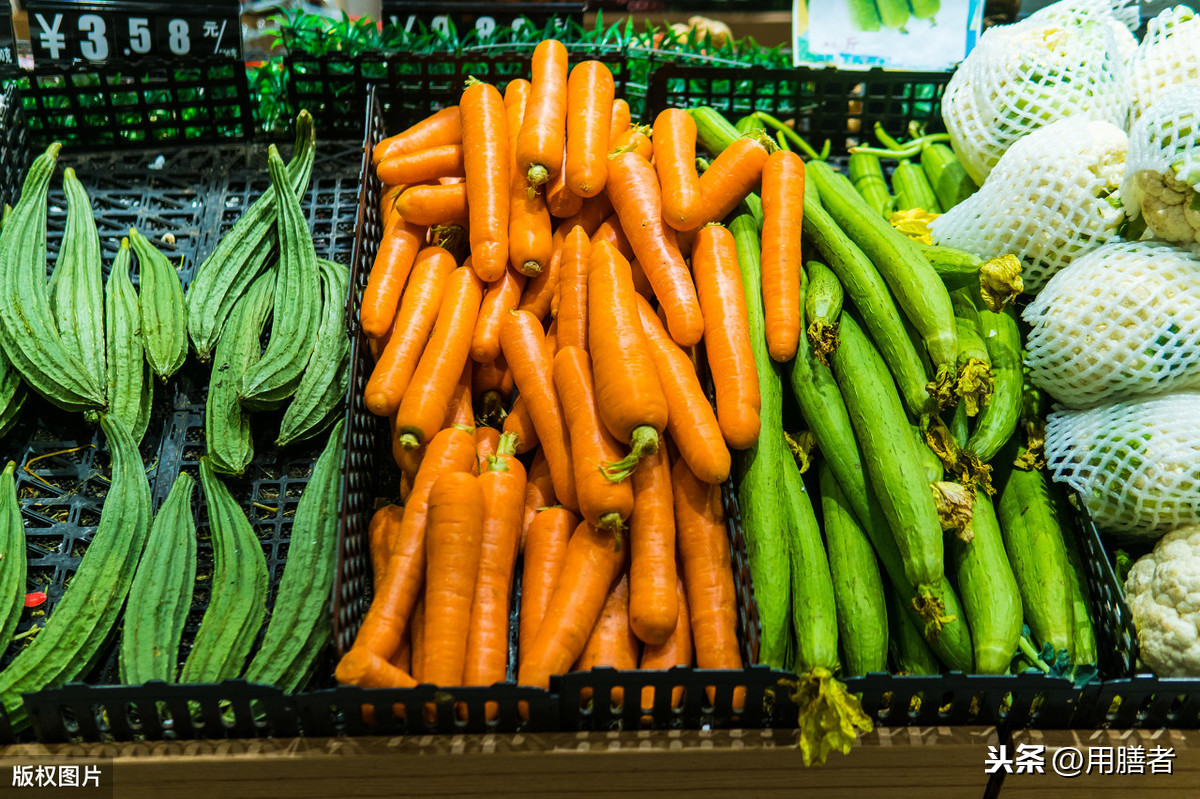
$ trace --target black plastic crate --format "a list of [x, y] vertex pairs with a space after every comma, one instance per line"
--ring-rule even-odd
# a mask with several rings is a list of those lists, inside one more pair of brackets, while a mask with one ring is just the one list
[[943, 130], [940, 101], [951, 73], [892, 72], [876, 69], [860, 72], [829, 69], [695, 66], [663, 62], [652, 70], [647, 95], [646, 119], [652, 120], [655, 113], [669, 107], [711, 106], [729, 117], [731, 122], [758, 109], [785, 120], [795, 119], [795, 130], [818, 150], [827, 138], [834, 154], [846, 154], [851, 146], [861, 143], [874, 143], [873, 125], [880, 121], [891, 135], [903, 136], [910, 121], [928, 124], [930, 131]]

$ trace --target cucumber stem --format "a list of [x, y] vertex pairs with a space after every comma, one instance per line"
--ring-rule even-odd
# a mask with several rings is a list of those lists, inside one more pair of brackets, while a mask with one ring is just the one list
[[935, 589], [927, 585], [916, 586], [916, 595], [912, 601], [912, 605], [918, 616], [924, 623], [924, 635], [927, 640], [932, 641], [936, 640], [944, 626], [956, 620], [956, 616], [947, 616], [945, 612], [945, 604], [943, 599], [937, 594]]
[[766, 112], [758, 111], [755, 115], [767, 125], [773, 128], [787, 138], [791, 144], [813, 160], [825, 160], [822, 156], [798, 134], [784, 123]]
[[977, 358], [968, 358], [960, 368], [955, 388], [956, 392], [965, 405], [967, 415], [972, 417], [978, 415], [982, 405], [986, 404], [986, 400], [993, 393], [994, 383], [990, 366], [987, 362]]
[[829, 357], [836, 351], [838, 344], [837, 332], [838, 326], [837, 322], [829, 323], [819, 319], [811, 322], [807, 329], [807, 336], [815, 356], [819, 362], [825, 366], [830, 366]]

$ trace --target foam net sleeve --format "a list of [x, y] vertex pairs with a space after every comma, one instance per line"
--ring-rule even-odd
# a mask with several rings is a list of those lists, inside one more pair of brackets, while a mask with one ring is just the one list
[[[1196, 186], [1200, 184], [1200, 86], [1184, 86], [1164, 95], [1131, 123], [1129, 141], [1129, 154], [1121, 192], [1126, 207], [1131, 216], [1142, 216], [1149, 233], [1157, 238], [1178, 243], [1200, 244], [1200, 207], [1197, 203]], [[1200, 65], [1200, 58], [1193, 54], [1196, 63]]]
[[1180, 87], [1200, 85], [1200, 16], [1186, 6], [1176, 6], [1164, 10], [1147, 23], [1147, 31], [1130, 62], [1132, 93], [1131, 116], [1136, 119], [1158, 100]]

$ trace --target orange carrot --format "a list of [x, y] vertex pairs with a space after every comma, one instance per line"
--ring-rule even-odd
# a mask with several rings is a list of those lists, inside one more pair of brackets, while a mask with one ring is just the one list
[[423, 681], [423, 670], [425, 651], [424, 641], [425, 623], [424, 595], [418, 601], [413, 610], [412, 617], [409, 624], [411, 628], [411, 641], [412, 653], [411, 658], [412, 668], [412, 676], [419, 682]]
[[428, 525], [426, 531], [426, 576], [423, 680], [438, 686], [464, 685], [464, 672], [467, 653], [469, 625], [481, 559], [485, 512], [483, 492], [478, 478], [468, 473], [454, 472], [439, 476], [430, 493]]
[[[394, 655], [420, 593], [426, 567], [425, 532], [431, 488], [438, 477], [448, 472], [468, 472], [476, 467], [474, 436], [458, 428], [447, 428], [434, 437], [414, 481], [413, 490], [405, 506], [401, 523], [389, 547], [391, 555], [382, 580], [355, 639], [351, 651], [366, 651], [386, 660]], [[352, 682], [343, 678], [342, 664], [338, 664], [338, 678], [340, 682]]]
[[385, 185], [381, 186], [380, 197], [380, 220], [385, 228], [390, 224], [392, 216], [395, 212], [395, 203], [396, 199], [403, 190], [407, 188], [407, 185]]
[[[539, 512], [556, 504], [549, 468], [543, 452], [539, 449], [535, 454], [529, 470], [527, 479], [521, 549], [524, 550], [525, 542], [531, 523]], [[568, 533], [573, 530], [578, 519], [570, 525]]]
[[[630, 622], [630, 591], [628, 574], [623, 574], [610, 588], [600, 615], [596, 622], [572, 671], [586, 671], [598, 666], [605, 666], [623, 670], [637, 669], [638, 657], [638, 641], [631, 631]], [[623, 704], [624, 698], [623, 688], [617, 687], [612, 689], [612, 695], [601, 699], [616, 706]], [[586, 701], [591, 698], [589, 690], [585, 689], [580, 698]]]
[[527, 280], [524, 275], [509, 268], [498, 281], [491, 283], [487, 288], [482, 301], [471, 344], [471, 358], [480, 364], [496, 360], [500, 355], [499, 334], [500, 325], [508, 312], [516, 308]]
[[636, 636], [646, 644], [664, 644], [675, 629], [678, 617], [678, 603], [676, 595], [675, 526], [670, 469], [666, 449], [662, 448], [639, 465], [633, 475], [634, 509], [629, 526], [630, 554], [630, 624]]
[[409, 222], [421, 225], [438, 225], [450, 222], [466, 220], [468, 216], [468, 196], [465, 184], [443, 185], [416, 184], [407, 188], [398, 197], [395, 204], [396, 212]]
[[534, 275], [545, 268], [551, 255], [552, 243], [552, 230], [546, 195], [531, 190], [525, 177], [516, 165], [516, 143], [526, 110], [532, 84], [522, 79], [515, 79], [507, 85], [505, 95], [509, 140], [509, 176], [510, 208], [509, 231], [509, 262], [513, 268], [526, 275]]
[[462, 144], [446, 144], [403, 154], [380, 163], [377, 168], [377, 175], [382, 182], [393, 185], [439, 179], [443, 177], [461, 177], [465, 175]]
[[603, 190], [606, 181], [609, 132], [615, 88], [612, 73], [604, 63], [592, 60], [580, 63], [571, 70], [567, 85], [566, 149], [564, 170], [568, 187], [577, 195], [586, 198], [595, 196]]
[[639, 296], [637, 300], [641, 323], [668, 406], [668, 430], [682, 457], [700, 478], [711, 483], [722, 483], [728, 478], [731, 464], [731, 457], [722, 435], [718, 422], [690, 359], [667, 334], [648, 302]]
[[446, 281], [456, 268], [453, 257], [441, 247], [427, 247], [418, 253], [408, 281], [407, 290], [403, 293], [392, 334], [378, 359], [364, 392], [365, 401], [369, 412], [382, 416], [394, 415], [418, 365], [442, 303]]
[[404, 672], [411, 674], [411, 658], [412, 654], [411, 641], [411, 623], [406, 628], [399, 647], [396, 654], [388, 661], [394, 666]]
[[787, 362], [795, 357], [801, 332], [802, 279], [801, 274], [801, 232], [805, 175], [803, 162], [798, 154], [780, 149], [768, 157], [762, 170], [762, 288], [767, 346], [773, 361]]
[[758, 378], [749, 333], [746, 299], [744, 294], [733, 235], [720, 225], [707, 225], [698, 232], [692, 262], [692, 267], [706, 328], [704, 345], [715, 390], [717, 419], [726, 442], [732, 449], [745, 449], [757, 442], [760, 426], [759, 412], [761, 407]]
[[614, 468], [632, 468], [641, 457], [657, 451], [660, 436], [668, 420], [668, 408], [638, 313], [630, 268], [627, 263], [611, 245], [602, 242], [593, 248], [588, 285], [589, 325], [588, 336], [593, 365], [596, 397], [601, 419], [611, 434], [619, 441], [630, 445], [632, 451], [626, 463], [614, 464]]
[[488, 392], [494, 392], [498, 394], [497, 400], [506, 400], [510, 398], [514, 387], [512, 383], [511, 375], [501, 353], [496, 359], [483, 363], [476, 362], [473, 372], [472, 393], [477, 402]]
[[[399, 481], [399, 488], [398, 495], [401, 503], [406, 504], [411, 494], [414, 475], [412, 473], [401, 471]], [[379, 572], [381, 576], [383, 572], [382, 568]], [[386, 569], [386, 562], [384, 566]]]
[[478, 473], [482, 475], [487, 467], [487, 459], [496, 454], [500, 443], [501, 431], [491, 427], [480, 425], [475, 428], [476, 453], [479, 466]]
[[580, 512], [584, 519], [602, 530], [620, 531], [633, 510], [634, 500], [633, 491], [626, 474], [611, 474], [606, 465], [622, 461], [623, 453], [620, 444], [601, 423], [597, 406], [591, 365], [586, 351], [569, 345], [560, 349], [553, 360], [554, 381], [569, 429], [574, 471], [574, 480]]
[[523, 454], [532, 450], [538, 446], [539, 440], [538, 435], [528, 408], [527, 402], [522, 395], [518, 395], [504, 420], [502, 428], [504, 433], [511, 433], [517, 437], [517, 443], [516, 450], [518, 454]]
[[[566, 170], [562, 170], [545, 185], [545, 200], [550, 213], [554, 218], [565, 219], [580, 213], [584, 198], [572, 191], [566, 183]], [[564, 151], [564, 162], [566, 156]]]
[[672, 229], [663, 227], [662, 218], [662, 200], [654, 168], [643, 157], [626, 152], [610, 160], [608, 191], [635, 254], [651, 283], [656, 295], [666, 312], [672, 337], [682, 346], [690, 346], [699, 342], [703, 335], [704, 325], [691, 276], [675, 243]]
[[[672, 482], [679, 557], [687, 594], [697, 667], [704, 669], [739, 669], [743, 667], [737, 635], [737, 601], [720, 487], [699, 480], [682, 460], [677, 460], [672, 470]], [[735, 705], [740, 707], [744, 700], [744, 691], [740, 688], [735, 694]]]
[[[561, 507], [548, 507], [537, 512], [527, 526], [522, 579], [518, 642], [519, 662], [523, 663], [544, 617], [560, 572], [569, 538], [579, 522], [575, 514]], [[527, 496], [532, 483], [526, 483]]]
[[610, 158], [617, 153], [634, 153], [649, 161], [653, 156], [653, 144], [648, 134], [651, 129], [645, 126], [635, 126], [628, 129], [617, 137], [610, 150]]
[[412, 676], [388, 662], [388, 660], [373, 652], [362, 649], [350, 649], [338, 663], [335, 675], [339, 683], [350, 684], [365, 688], [414, 688], [418, 683]]
[[[656, 299], [654, 293], [653, 288], [641, 267], [640, 262], [635, 259], [630, 261], [630, 266], [635, 289], [638, 294], [649, 301], [653, 301]], [[663, 324], [666, 324], [665, 319]]]
[[625, 547], [610, 534], [602, 532], [584, 522], [578, 526], [568, 542], [558, 578], [541, 624], [520, 665], [518, 684], [549, 688], [550, 676], [565, 673], [578, 659], [595, 624], [601, 613], [613, 582], [619, 575], [626, 560]]
[[509, 223], [509, 160], [507, 118], [502, 97], [496, 87], [471, 79], [460, 100], [469, 223], [470, 247], [474, 268], [481, 280], [489, 283], [502, 277], [509, 259], [508, 227]]
[[472, 400], [472, 380], [473, 362], [468, 358], [465, 362], [459, 379], [453, 390], [449, 406], [442, 426], [458, 426], [470, 428], [475, 427], [475, 419]]
[[464, 685], [489, 685], [506, 680], [510, 598], [523, 518], [526, 474], [519, 461], [512, 457], [514, 440], [501, 440], [497, 455], [492, 456], [479, 480], [482, 491], [484, 522], [481, 559], [469, 624]]
[[435, 113], [399, 134], [386, 138], [377, 144], [373, 151], [373, 162], [376, 166], [385, 160], [406, 153], [441, 145], [461, 143], [462, 133], [458, 106], [451, 106]]
[[373, 583], [377, 592], [391, 555], [390, 545], [397, 537], [404, 510], [400, 505], [388, 504], [377, 509], [372, 515], [368, 529], [368, 537], [372, 566]]
[[427, 446], [412, 450], [406, 449], [399, 444], [394, 415], [389, 418], [393, 457], [403, 476], [415, 477], [427, 450]]
[[386, 335], [391, 328], [400, 302], [402, 290], [426, 235], [424, 227], [407, 222], [400, 214], [393, 214], [385, 230], [363, 294], [360, 312], [360, 319], [364, 333], [369, 337], [378, 339]]
[[[675, 666], [691, 667], [693, 660], [693, 646], [688, 603], [684, 584], [681, 578], [676, 579], [676, 591], [679, 615], [675, 629], [665, 643], [658, 645], [647, 645], [643, 650], [639, 668], [645, 670], [669, 669]], [[642, 693], [642, 708], [652, 708], [654, 703], [654, 689], [646, 686]], [[683, 687], [674, 687], [671, 694], [671, 707], [679, 707], [683, 699]]]
[[715, 158], [699, 178], [704, 207], [700, 222], [704, 223], [723, 220], [750, 193], [760, 184], [763, 167], [769, 155], [769, 149], [756, 136], [746, 136], [737, 139]]
[[414, 449], [425, 443], [442, 427], [457, 382], [469, 357], [470, 341], [482, 296], [482, 288], [479, 279], [469, 267], [459, 267], [447, 278], [444, 298], [432, 333], [398, 409], [396, 420], [398, 441], [403, 448]]
[[616, 98], [612, 104], [611, 117], [609, 133], [609, 143], [608, 152], [612, 152], [615, 148], [614, 144], [617, 138], [631, 126], [631, 111], [627, 102], [622, 98]]
[[517, 162], [520, 173], [525, 176], [531, 186], [537, 187], [547, 182], [562, 170], [566, 136], [568, 57], [565, 46], [557, 40], [547, 39], [537, 44], [532, 57], [532, 88], [525, 117], [517, 141]]
[[581, 226], [576, 226], [568, 233], [560, 266], [559, 305], [555, 319], [559, 326], [556, 343], [558, 348], [577, 347], [586, 351], [587, 347], [587, 284], [591, 253], [591, 245]]
[[632, 247], [622, 228], [618, 215], [614, 213], [607, 218], [596, 230], [592, 237], [591, 243], [594, 245], [600, 241], [606, 241], [612, 245], [627, 259], [633, 259], [634, 255]]
[[550, 312], [554, 297], [558, 294], [560, 278], [560, 265], [567, 234], [576, 226], [581, 226], [589, 237], [593, 234], [606, 217], [613, 211], [606, 192], [584, 202], [578, 213], [560, 223], [554, 234], [552, 242], [552, 255], [548, 267], [527, 283], [518, 308], [532, 313], [539, 319], [543, 319]]
[[691, 115], [680, 109], [666, 109], [659, 114], [654, 125], [653, 149], [656, 169], [662, 188], [663, 219], [674, 229], [684, 231], [693, 229], [700, 225], [704, 205], [695, 164], [696, 126]]
[[570, 445], [562, 408], [555, 390], [552, 374], [552, 361], [547, 350], [540, 322], [529, 312], [517, 311], [510, 314], [501, 327], [501, 342], [506, 361], [512, 371], [518, 392], [525, 398], [528, 411], [550, 467], [556, 496], [565, 507], [574, 510], [578, 508], [572, 466]]

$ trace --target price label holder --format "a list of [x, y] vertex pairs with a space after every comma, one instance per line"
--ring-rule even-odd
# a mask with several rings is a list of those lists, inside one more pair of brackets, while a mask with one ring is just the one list
[[18, 56], [16, 48], [11, 3], [7, 0], [0, 0], [0, 75], [14, 72], [18, 65]]
[[167, 60], [177, 58], [225, 57], [241, 60], [240, 3], [235, 0], [199, 0], [195, 2], [129, 2], [125, 0], [24, 0], [29, 20], [31, 46], [36, 64], [83, 62], [125, 62], [143, 59]]
[[519, 28], [527, 23], [543, 30], [549, 20], [565, 30], [570, 19], [582, 24], [587, 4], [585, 0], [574, 2], [511, 2], [507, 3], [459, 2], [438, 2], [427, 0], [382, 0], [383, 19], [410, 32], [421, 22], [431, 30], [444, 33], [448, 31], [452, 21], [458, 36], [463, 37], [473, 30], [481, 38], [491, 37], [499, 26]]

